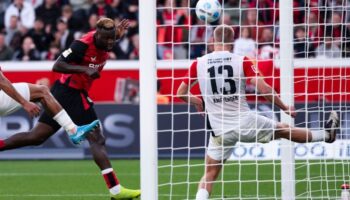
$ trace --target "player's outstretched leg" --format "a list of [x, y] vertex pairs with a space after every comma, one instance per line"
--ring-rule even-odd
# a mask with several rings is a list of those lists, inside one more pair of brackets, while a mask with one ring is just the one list
[[101, 125], [99, 120], [96, 120], [91, 123], [86, 125], [81, 126], [77, 126], [75, 133], [69, 135], [69, 137], [73, 144], [80, 144], [86, 138], [87, 134], [91, 133], [92, 132]]
[[91, 153], [92, 153], [94, 160], [100, 169], [105, 182], [110, 194], [112, 200], [119, 199], [131, 199], [138, 198], [141, 194], [141, 190], [134, 190], [128, 189], [124, 187], [120, 184], [115, 172], [114, 171], [109, 160], [105, 146], [105, 139], [100, 128], [96, 128], [93, 134], [88, 134], [86, 138], [89, 141]]
[[275, 132], [275, 139], [283, 138], [288, 139], [292, 141], [300, 143], [313, 142], [322, 142], [333, 143], [336, 139], [337, 129], [338, 131], [339, 125], [339, 119], [338, 115], [335, 111], [331, 111], [329, 118], [325, 123], [325, 128], [322, 130], [311, 130], [306, 128], [290, 127], [286, 124], [280, 123], [277, 124], [277, 129]]

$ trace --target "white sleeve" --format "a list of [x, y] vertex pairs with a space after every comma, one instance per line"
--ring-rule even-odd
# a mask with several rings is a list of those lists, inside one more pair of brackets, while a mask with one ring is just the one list
[[34, 7], [33, 9], [32, 5], [26, 2], [24, 2], [24, 8], [21, 14], [21, 22], [23, 26], [29, 29], [33, 27], [34, 26], [35, 16]]
[[15, 15], [18, 16], [18, 13], [12, 4], [6, 9], [5, 14], [5, 26], [7, 29], [10, 25], [10, 20], [11, 16]]

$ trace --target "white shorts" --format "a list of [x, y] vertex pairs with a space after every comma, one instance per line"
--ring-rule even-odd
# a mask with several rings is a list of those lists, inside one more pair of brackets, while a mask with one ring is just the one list
[[[5, 116], [10, 114], [18, 110], [22, 107], [19, 103], [10, 97], [2, 90], [0, 90], [0, 116]], [[14, 83], [13, 85], [14, 87], [21, 96], [25, 99], [29, 101], [30, 99], [30, 94], [29, 85], [26, 83]]]
[[222, 135], [216, 136], [210, 136], [210, 138], [207, 150], [207, 155], [213, 159], [219, 161], [225, 160], [229, 158], [233, 152], [234, 146], [238, 141], [242, 142], [251, 143], [257, 142], [262, 143], [266, 143], [272, 140], [273, 135], [277, 125], [277, 122], [273, 120], [263, 116], [252, 113], [245, 117], [241, 122], [239, 130], [235, 129], [228, 132]]

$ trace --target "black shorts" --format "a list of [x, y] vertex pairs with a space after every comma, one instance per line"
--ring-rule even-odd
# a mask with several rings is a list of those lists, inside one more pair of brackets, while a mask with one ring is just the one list
[[[93, 103], [85, 90], [78, 90], [67, 86], [63, 84], [58, 81], [56, 81], [52, 87], [51, 92], [53, 95], [61, 105], [64, 108], [75, 124], [80, 125], [88, 124], [97, 119], [97, 116], [93, 106]], [[45, 123], [55, 129], [55, 131], [59, 130], [61, 127], [52, 117], [45, 112], [39, 117], [39, 122]]]

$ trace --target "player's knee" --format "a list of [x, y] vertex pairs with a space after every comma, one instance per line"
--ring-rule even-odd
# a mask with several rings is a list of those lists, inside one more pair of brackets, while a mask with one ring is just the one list
[[35, 98], [42, 100], [46, 99], [50, 95], [50, 91], [48, 87], [43, 85], [35, 85], [35, 89], [32, 94], [34, 97]]
[[41, 92], [43, 96], [44, 97], [46, 97], [52, 94], [50, 94], [50, 89], [46, 86], [42, 85], [38, 86], [40, 87]]

